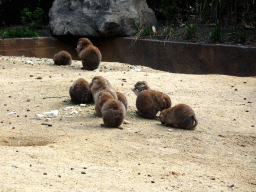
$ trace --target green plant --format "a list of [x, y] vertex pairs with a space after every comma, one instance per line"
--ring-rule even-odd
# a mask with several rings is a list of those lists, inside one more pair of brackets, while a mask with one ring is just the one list
[[165, 36], [165, 40], [169, 40], [173, 38], [177, 35], [177, 33], [176, 29], [172, 26], [168, 26], [164, 28], [163, 36]]
[[215, 27], [214, 26], [210, 32], [210, 39], [214, 41], [215, 42], [224, 40], [223, 39], [223, 29], [221, 25], [217, 24]]
[[31, 12], [28, 8], [24, 8], [21, 14], [22, 15], [21, 17], [21, 21], [23, 25], [28, 25], [32, 27], [33, 28], [39, 27], [43, 25], [44, 10], [43, 12], [42, 8], [37, 7], [35, 11], [33, 12]]
[[36, 30], [24, 27], [17, 27], [13, 28], [6, 28], [2, 30], [1, 34], [1, 38], [10, 38], [27, 37], [37, 37], [39, 36], [37, 31]]
[[197, 25], [195, 24], [189, 24], [185, 26], [184, 33], [184, 39], [188, 40], [189, 39], [195, 38], [196, 37], [197, 29]]
[[232, 28], [231, 37], [234, 42], [243, 43], [246, 41], [246, 37], [245, 30], [243, 27], [244, 26], [233, 26]]
[[152, 28], [152, 25], [146, 25], [148, 26], [143, 26], [135, 27], [136, 33], [135, 31], [134, 39], [134, 43], [136, 43], [138, 39], [142, 38], [143, 37], [150, 37], [154, 35], [155, 33]]

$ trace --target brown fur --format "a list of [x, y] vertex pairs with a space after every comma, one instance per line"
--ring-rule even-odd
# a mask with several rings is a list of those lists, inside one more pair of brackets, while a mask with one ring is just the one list
[[125, 117], [126, 111], [125, 107], [123, 104], [123, 103], [116, 99], [108, 99], [104, 104], [102, 108], [102, 113], [104, 125], [106, 127], [119, 127], [123, 122]]
[[187, 105], [183, 104], [179, 104], [175, 106], [164, 110], [163, 110], [160, 115], [160, 119], [161, 123], [166, 125], [169, 126], [176, 126], [179, 128], [191, 130], [194, 130], [198, 124], [195, 114], [192, 108], [191, 108]]
[[59, 65], [71, 65], [72, 61], [72, 57], [71, 57], [70, 53], [69, 53], [66, 51], [61, 51], [57, 53], [56, 53], [53, 58], [54, 64]]
[[72, 101], [76, 103], [91, 103], [93, 100], [92, 95], [90, 90], [90, 86], [87, 81], [82, 78], [79, 78], [73, 83], [69, 90], [69, 93]]
[[132, 89], [137, 96], [140, 92], [141, 92], [145, 90], [150, 90], [150, 88], [146, 82], [144, 81], [138, 81], [135, 85], [133, 89]]
[[80, 38], [78, 41], [76, 49], [79, 57], [82, 61], [82, 65], [83, 65], [82, 69], [88, 70], [92, 70], [97, 69], [101, 61], [102, 57], [100, 50], [95, 46], [92, 43], [89, 39], [85, 38]]
[[115, 91], [111, 84], [110, 84], [108, 80], [101, 76], [95, 76], [92, 81], [91, 90], [92, 96], [93, 94], [94, 101], [98, 100], [96, 98], [99, 96], [100, 92], [104, 91], [109, 92], [116, 100], [117, 98], [117, 96]]
[[138, 112], [137, 114], [142, 117], [150, 119], [154, 119], [159, 110], [160, 111], [161, 111], [170, 107], [171, 107], [171, 100], [169, 96], [161, 92], [152, 90], [144, 90], [139, 93], [136, 100], [136, 106], [138, 110]]
[[123, 103], [127, 111], [127, 108], [128, 102], [126, 98], [122, 93], [118, 92], [116, 92], [119, 102], [120, 101]]
[[96, 115], [101, 116], [102, 116], [102, 107], [106, 101], [107, 102], [110, 99], [114, 99], [114, 98], [109, 92], [103, 91], [102, 92], [101, 91], [95, 101], [95, 109]]

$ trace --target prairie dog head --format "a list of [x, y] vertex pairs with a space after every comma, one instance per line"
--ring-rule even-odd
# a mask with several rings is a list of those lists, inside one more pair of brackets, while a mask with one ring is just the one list
[[87, 48], [88, 45], [93, 45], [91, 41], [87, 38], [80, 38], [77, 43], [77, 48], [76, 49], [78, 53], [82, 50], [86, 48]]
[[141, 92], [145, 90], [150, 90], [150, 88], [146, 82], [147, 81], [138, 81], [134, 86], [134, 88], [132, 89], [135, 94], [137, 95]]

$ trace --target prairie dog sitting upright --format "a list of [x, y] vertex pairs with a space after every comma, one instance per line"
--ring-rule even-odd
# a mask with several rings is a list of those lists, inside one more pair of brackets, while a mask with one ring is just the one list
[[95, 46], [92, 43], [88, 38], [80, 38], [78, 41], [76, 49], [79, 57], [82, 61], [82, 65], [83, 65], [82, 69], [88, 70], [92, 70], [97, 69], [101, 61], [102, 57], [100, 50]]
[[108, 80], [101, 76], [96, 76], [92, 79], [91, 88], [91, 92], [93, 96], [95, 102], [96, 100], [96, 99], [100, 93], [100, 92], [104, 91], [108, 92], [116, 99], [117, 99], [117, 95], [115, 90]]

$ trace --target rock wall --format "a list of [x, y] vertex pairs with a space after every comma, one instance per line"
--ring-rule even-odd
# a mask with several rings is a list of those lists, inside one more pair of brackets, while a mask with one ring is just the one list
[[49, 24], [51, 31], [53, 35], [63, 35], [86, 36], [130, 36], [134, 34], [136, 26], [145, 25], [155, 25], [157, 21], [153, 10], [149, 8], [145, 0], [55, 0], [49, 12], [49, 17], [50, 21]]

